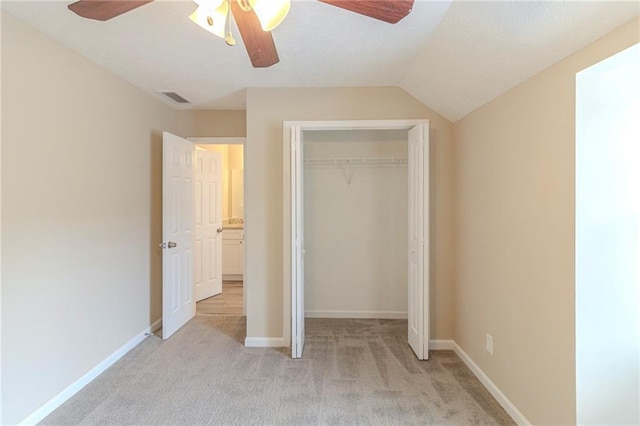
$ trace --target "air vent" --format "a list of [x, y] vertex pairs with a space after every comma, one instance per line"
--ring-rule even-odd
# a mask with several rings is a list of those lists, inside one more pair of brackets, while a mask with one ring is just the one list
[[189, 103], [191, 102], [187, 100], [178, 94], [174, 92], [158, 92], [160, 93], [171, 99], [175, 102], [182, 104]]

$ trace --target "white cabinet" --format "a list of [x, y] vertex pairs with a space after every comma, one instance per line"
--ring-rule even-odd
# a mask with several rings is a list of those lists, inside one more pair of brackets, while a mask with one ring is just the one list
[[240, 229], [225, 229], [222, 233], [222, 268], [223, 280], [238, 281], [243, 280], [244, 254], [244, 245], [243, 243], [244, 231]]

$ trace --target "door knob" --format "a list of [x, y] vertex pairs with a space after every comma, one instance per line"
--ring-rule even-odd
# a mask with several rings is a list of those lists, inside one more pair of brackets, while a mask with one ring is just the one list
[[217, 228], [217, 233], [222, 233], [223, 232], [223, 228]]
[[175, 248], [177, 245], [177, 243], [170, 241], [169, 241], [167, 245], [168, 248]]

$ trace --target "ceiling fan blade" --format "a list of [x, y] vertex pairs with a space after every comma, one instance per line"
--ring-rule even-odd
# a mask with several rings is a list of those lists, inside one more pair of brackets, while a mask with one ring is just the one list
[[279, 62], [278, 54], [273, 39], [271, 32], [263, 31], [257, 16], [253, 10], [246, 11], [241, 8], [237, 1], [232, 1], [231, 6], [232, 12], [253, 67], [260, 68], [269, 67]]
[[153, 1], [154, 0], [136, 0], [132, 1], [126, 0], [121, 1], [117, 0], [80, 0], [68, 5], [68, 9], [82, 17], [101, 21], [105, 21], [118, 16]]
[[414, 0], [319, 0], [319, 1], [376, 19], [393, 24], [398, 22], [409, 14], [413, 8]]

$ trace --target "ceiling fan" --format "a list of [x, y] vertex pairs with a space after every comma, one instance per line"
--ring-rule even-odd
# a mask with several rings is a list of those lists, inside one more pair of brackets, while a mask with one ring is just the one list
[[[281, 23], [289, 10], [290, 0], [194, 0], [199, 6], [190, 18], [207, 30], [225, 39], [227, 44], [234, 46], [235, 42], [230, 30], [230, 19], [232, 15], [240, 32], [252, 65], [257, 68], [269, 67], [279, 62], [278, 54], [270, 31]], [[335, 6], [379, 20], [394, 24], [408, 15], [412, 9], [414, 0], [319, 0], [320, 2]], [[69, 9], [81, 17], [103, 21], [111, 19], [151, 2], [152, 0], [81, 0], [68, 5]]]

